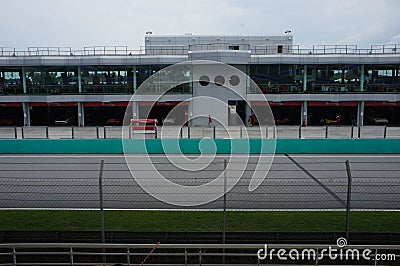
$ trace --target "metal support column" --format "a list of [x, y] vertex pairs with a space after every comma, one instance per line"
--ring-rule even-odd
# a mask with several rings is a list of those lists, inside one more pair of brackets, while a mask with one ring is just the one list
[[357, 119], [357, 126], [363, 126], [364, 116], [364, 101], [360, 101], [361, 102], [358, 102]]
[[303, 81], [303, 92], [306, 92], [307, 88], [307, 65], [304, 65]]
[[249, 126], [249, 120], [248, 120], [251, 114], [251, 107], [247, 104], [246, 103], [245, 114], [245, 125], [248, 126]]
[[84, 111], [84, 106], [83, 102], [78, 102], [78, 126], [85, 126]]
[[137, 68], [135, 65], [133, 68], [133, 91], [136, 92], [137, 88], [137, 74], [136, 70], [137, 72]]
[[26, 72], [25, 67], [22, 67], [22, 77], [23, 89], [23, 93], [26, 94], [27, 94], [27, 87], [26, 76]]
[[307, 101], [305, 101], [302, 103], [301, 110], [301, 126], [307, 126], [307, 117], [308, 113], [307, 108]]
[[139, 106], [138, 102], [134, 101], [132, 103], [131, 109], [132, 107], [132, 118], [135, 119], [139, 119]]
[[363, 92], [364, 90], [364, 71], [365, 67], [362, 63], [361, 67], [360, 72], [361, 70], [360, 77], [360, 92]]
[[82, 93], [82, 79], [81, 72], [81, 68], [82, 67], [78, 66], [78, 89], [79, 93]]
[[24, 102], [22, 103], [23, 105], [23, 112], [24, 122], [24, 126], [30, 126], [30, 107], [28, 102]]

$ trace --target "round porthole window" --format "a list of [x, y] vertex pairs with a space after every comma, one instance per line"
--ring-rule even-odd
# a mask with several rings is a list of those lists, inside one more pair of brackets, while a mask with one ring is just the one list
[[214, 78], [214, 82], [217, 86], [221, 86], [224, 85], [225, 81], [225, 78], [221, 75], [219, 75]]
[[240, 82], [240, 80], [238, 76], [236, 75], [232, 75], [229, 80], [229, 83], [233, 86], [237, 86]]
[[208, 76], [204, 75], [200, 77], [199, 81], [200, 85], [204, 86], [208, 86], [210, 82], [210, 78]]

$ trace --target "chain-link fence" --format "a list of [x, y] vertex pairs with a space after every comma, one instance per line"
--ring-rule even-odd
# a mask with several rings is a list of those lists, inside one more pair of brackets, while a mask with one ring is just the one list
[[[284, 209], [329, 209], [342, 210], [346, 208], [347, 190], [348, 181], [344, 162], [345, 156], [325, 155], [308, 156], [294, 155], [277, 155], [269, 172], [260, 186], [255, 191], [249, 191], [249, 184], [258, 162], [257, 156], [251, 156], [243, 173], [233, 165], [227, 169], [228, 184], [242, 174], [241, 178], [226, 196], [228, 209]], [[0, 177], [0, 208], [91, 208], [95, 209], [99, 207], [99, 164], [101, 155], [82, 157], [70, 155], [49, 157], [38, 155], [39, 156], [2, 158]], [[381, 209], [398, 210], [400, 201], [400, 156], [364, 156], [350, 157], [353, 178], [352, 189], [352, 209]], [[177, 207], [157, 200], [141, 188], [132, 176], [122, 155], [105, 158], [103, 189], [104, 193], [104, 208], [109, 209], [180, 209], [185, 207]], [[192, 172], [179, 169], [165, 157], [158, 155], [150, 156], [154, 165], [143, 164], [139, 155], [134, 167], [137, 172], [145, 176], [156, 169], [160, 174], [174, 183], [187, 186], [197, 186], [208, 183], [223, 173], [223, 164], [224, 156], [216, 156], [210, 164], [201, 171]], [[224, 199], [220, 198], [207, 204], [196, 207], [193, 209], [222, 209]], [[182, 195], [180, 204], [185, 205], [191, 200]], [[223, 194], [224, 187], [214, 187]], [[172, 191], [167, 186], [165, 192]], [[186, 164], [196, 164], [190, 161]], [[158, 185], [155, 180], [153, 185]]]

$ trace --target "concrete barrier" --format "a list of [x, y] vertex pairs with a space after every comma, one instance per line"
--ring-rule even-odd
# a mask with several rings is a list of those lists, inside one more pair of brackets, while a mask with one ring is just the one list
[[[248, 140], [240, 139], [217, 139], [213, 140], [209, 139], [202, 140], [198, 139], [159, 139], [135, 140], [125, 140], [125, 152], [130, 153], [143, 154], [148, 153], [155, 154], [184, 152], [188, 154], [211, 153], [215, 152], [220, 154], [235, 153], [248, 153], [252, 154], [272, 152], [274, 147], [274, 141], [267, 139], [252, 139]], [[400, 153], [400, 139], [278, 139], [276, 142], [276, 153], [282, 154], [289, 153], [293, 154], [322, 153], [358, 153], [362, 154], [373, 153]], [[23, 153], [58, 154], [83, 154], [87, 153], [112, 154], [122, 154], [124, 150], [121, 139], [64, 139], [60, 140], [44, 139], [25, 139], [23, 140], [0, 140], [0, 153], [23, 154]]]

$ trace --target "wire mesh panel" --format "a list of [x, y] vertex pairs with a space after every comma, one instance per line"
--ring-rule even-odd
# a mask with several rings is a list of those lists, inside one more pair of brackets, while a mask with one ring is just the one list
[[330, 126], [326, 129], [325, 127], [326, 135], [329, 138], [342, 139], [346, 139], [353, 138], [357, 136], [355, 131], [356, 129], [356, 127], [346, 126]]
[[298, 129], [301, 130], [300, 136], [301, 134], [301, 138], [325, 138], [325, 135], [326, 127], [316, 126], [312, 127], [302, 127]]
[[277, 126], [277, 130], [276, 128], [277, 134], [277, 138], [299, 138], [299, 126]]
[[48, 131], [49, 138], [54, 139], [71, 139], [73, 134], [73, 130], [72, 127], [50, 127], [49, 126]]
[[99, 138], [100, 132], [99, 128], [97, 127], [74, 127], [74, 138], [77, 139], [92, 139]]
[[118, 127], [114, 126], [110, 127], [111, 126], [105, 126], [103, 129], [103, 137], [108, 139], [112, 138], [116, 139], [117, 138], [121, 138], [122, 136], [122, 127]]
[[361, 137], [362, 138], [382, 138], [384, 137], [384, 133], [385, 127], [383, 126], [364, 126], [360, 128], [361, 132], [360, 131]]
[[400, 128], [398, 127], [387, 127], [387, 131], [386, 134], [387, 132], [386, 138], [400, 138]]
[[46, 138], [47, 136], [47, 132], [46, 134], [47, 127], [23, 127], [22, 126], [21, 131], [22, 138], [29, 139], [37, 139]]
[[0, 127], [0, 139], [13, 139], [17, 138], [17, 133], [18, 135], [17, 128], [15, 127]]

